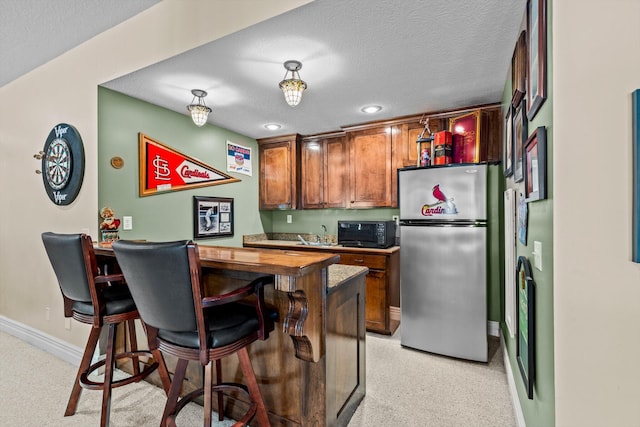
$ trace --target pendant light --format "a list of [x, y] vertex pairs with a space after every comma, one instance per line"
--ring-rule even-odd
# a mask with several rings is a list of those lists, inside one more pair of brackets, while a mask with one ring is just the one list
[[[300, 103], [303, 92], [307, 87], [306, 83], [302, 80], [300, 78], [298, 71], [301, 69], [302, 65], [299, 61], [290, 60], [283, 63], [286, 70], [284, 78], [279, 84], [279, 86], [283, 92], [287, 103], [291, 106], [294, 107]], [[290, 78], [287, 77], [290, 72]]]
[[[192, 120], [198, 127], [202, 127], [206, 123], [209, 113], [213, 110], [205, 105], [204, 99], [207, 95], [207, 91], [196, 89], [190, 90], [194, 97], [191, 104], [187, 106], [187, 110], [191, 113]], [[197, 99], [197, 103], [193, 102]]]

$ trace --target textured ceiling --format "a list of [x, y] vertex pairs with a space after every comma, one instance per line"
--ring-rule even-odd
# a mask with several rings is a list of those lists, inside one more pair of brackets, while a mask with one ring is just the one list
[[155, 4], [161, 0], [0, 0], [0, 87], [69, 50], [85, 41], [135, 15]]
[[[297, 132], [305, 135], [335, 130], [352, 124], [500, 101], [513, 50], [523, 18], [526, 0], [490, 0], [476, 1], [454, 0], [318, 0], [210, 43], [104, 84], [109, 88], [186, 115], [186, 105], [192, 101], [191, 89], [205, 89], [209, 94], [205, 101], [213, 110], [208, 122], [254, 138]], [[302, 61], [301, 77], [309, 85], [299, 106], [293, 108], [287, 105], [278, 84], [285, 74], [283, 62], [291, 59]], [[368, 104], [382, 105], [382, 111], [372, 115], [364, 115], [359, 109]], [[277, 131], [268, 131], [262, 125], [275, 122], [283, 126]], [[0, 0], [0, 5], [13, 4], [12, 0]]]

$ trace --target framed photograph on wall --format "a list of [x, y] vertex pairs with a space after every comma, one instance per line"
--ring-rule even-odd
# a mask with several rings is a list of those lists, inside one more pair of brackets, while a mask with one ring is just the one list
[[633, 204], [632, 213], [633, 241], [632, 260], [637, 263], [640, 263], [640, 89], [636, 89], [632, 94], [632, 124], [633, 158]]
[[525, 171], [525, 190], [526, 198], [528, 202], [544, 199], [546, 198], [546, 128], [542, 126], [536, 129], [527, 140], [524, 147]]
[[531, 267], [530, 263], [526, 257], [520, 256], [518, 259], [516, 284], [517, 290], [518, 321], [517, 348], [517, 360], [519, 368], [527, 393], [528, 399], [533, 399], [533, 388], [535, 376], [535, 283], [533, 279]]
[[527, 136], [527, 119], [525, 111], [526, 100], [523, 98], [519, 106], [515, 108], [512, 115], [513, 119], [512, 129], [513, 135], [512, 137], [513, 141], [513, 153], [514, 157], [513, 161], [514, 173], [514, 182], [522, 182], [524, 178], [523, 155], [523, 146]]
[[505, 117], [505, 127], [504, 125], [505, 132], [504, 136], [503, 159], [503, 164], [504, 176], [507, 177], [513, 175], [513, 140], [512, 117], [512, 107], [508, 105], [507, 109], [507, 113]]
[[526, 92], [527, 53], [526, 44], [527, 46], [526, 31], [522, 31], [517, 41], [512, 58], [511, 72], [512, 74], [512, 107], [519, 105]]
[[547, 30], [546, 11], [546, 0], [527, 0], [527, 90], [528, 106], [527, 115], [529, 121], [533, 119], [546, 98], [546, 34]]
[[199, 239], [233, 236], [234, 232], [233, 227], [233, 198], [228, 198], [193, 196], [193, 202], [194, 238]]

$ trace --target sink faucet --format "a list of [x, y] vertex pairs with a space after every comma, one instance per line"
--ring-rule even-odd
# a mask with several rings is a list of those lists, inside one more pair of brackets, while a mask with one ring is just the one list
[[323, 224], [321, 224], [322, 230], [323, 228], [322, 243], [326, 243], [326, 239], [327, 227]]

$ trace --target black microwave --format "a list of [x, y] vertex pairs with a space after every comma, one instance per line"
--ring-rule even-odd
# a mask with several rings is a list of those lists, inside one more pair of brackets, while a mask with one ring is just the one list
[[349, 247], [382, 248], [387, 248], [395, 245], [396, 225], [395, 221], [391, 220], [389, 221], [338, 221], [338, 244]]

